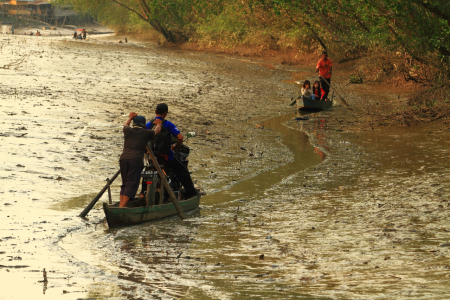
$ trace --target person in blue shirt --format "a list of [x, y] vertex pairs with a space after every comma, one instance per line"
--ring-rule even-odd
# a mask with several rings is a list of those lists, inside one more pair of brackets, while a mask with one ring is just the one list
[[[185, 165], [180, 162], [174, 155], [174, 151], [177, 151], [179, 147], [183, 144], [183, 136], [178, 129], [172, 122], [165, 120], [168, 113], [168, 107], [166, 103], [161, 103], [156, 106], [155, 114], [156, 114], [155, 120], [159, 119], [162, 121], [161, 132], [155, 136], [155, 147], [153, 150], [157, 156], [158, 155], [167, 161], [166, 165], [172, 169], [183, 186], [186, 192], [186, 199], [191, 197], [197, 194], [197, 191], [194, 186], [188, 170]], [[146, 123], [146, 129], [150, 129], [154, 126], [151, 120], [150, 122]], [[172, 136], [177, 137], [177, 142], [172, 145]], [[143, 185], [143, 191], [145, 190]]]

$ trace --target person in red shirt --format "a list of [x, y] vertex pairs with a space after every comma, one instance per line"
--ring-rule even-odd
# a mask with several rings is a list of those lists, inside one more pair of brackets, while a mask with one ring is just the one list
[[323, 99], [327, 99], [328, 97], [329, 92], [331, 84], [331, 76], [333, 63], [329, 58], [328, 60], [328, 56], [327, 52], [322, 52], [322, 59], [320, 59], [316, 67], [316, 72], [318, 72], [320, 77], [320, 84], [322, 88], [325, 92]]
[[324, 97], [325, 93], [323, 89], [320, 87], [320, 83], [319, 81], [315, 81], [312, 90], [315, 97], [315, 99], [321, 100], [325, 100]]

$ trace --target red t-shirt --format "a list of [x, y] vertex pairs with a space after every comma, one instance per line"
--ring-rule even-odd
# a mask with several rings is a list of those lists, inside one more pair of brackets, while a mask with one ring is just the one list
[[[331, 60], [329, 59], [328, 58], [325, 62], [323, 59], [320, 59], [318, 63], [316, 68], [320, 69], [319, 70], [319, 74], [321, 77], [330, 78], [331, 78], [331, 73], [330, 75], [329, 72], [333, 64]], [[328, 74], [327, 76], [324, 75]]]

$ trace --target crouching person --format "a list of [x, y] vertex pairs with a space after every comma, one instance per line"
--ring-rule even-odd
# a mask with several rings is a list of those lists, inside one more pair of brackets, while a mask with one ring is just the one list
[[[141, 172], [144, 166], [143, 162], [144, 154], [146, 151], [147, 142], [155, 137], [161, 130], [161, 120], [155, 120], [155, 125], [154, 129], [145, 129], [146, 122], [145, 117], [139, 116], [135, 113], [131, 112], [128, 119], [124, 125], [123, 129], [124, 137], [124, 148], [119, 160], [122, 182], [120, 193], [120, 207], [126, 207], [129, 200], [134, 198], [139, 187], [140, 183]], [[133, 124], [131, 128], [130, 125], [133, 120]]]

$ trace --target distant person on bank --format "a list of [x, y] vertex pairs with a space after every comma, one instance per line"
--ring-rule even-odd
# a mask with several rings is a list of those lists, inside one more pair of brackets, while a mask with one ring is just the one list
[[328, 56], [327, 52], [322, 52], [322, 57], [318, 62], [317, 67], [316, 65], [316, 70], [319, 74], [320, 80], [320, 84], [325, 93], [323, 97], [324, 100], [328, 99], [328, 96], [331, 84], [331, 80], [332, 68], [333, 64], [331, 60], [327, 58], [329, 57]]
[[[145, 117], [139, 116], [135, 113], [131, 112], [128, 119], [124, 125], [123, 129], [124, 137], [124, 148], [119, 160], [122, 182], [120, 194], [120, 207], [126, 207], [129, 200], [134, 198], [138, 189], [140, 184], [141, 172], [144, 167], [143, 160], [147, 145], [147, 142], [155, 137], [161, 130], [162, 120], [158, 119], [154, 120], [155, 125], [154, 129], [145, 129], [146, 123]], [[129, 126], [133, 120], [132, 128]]]

